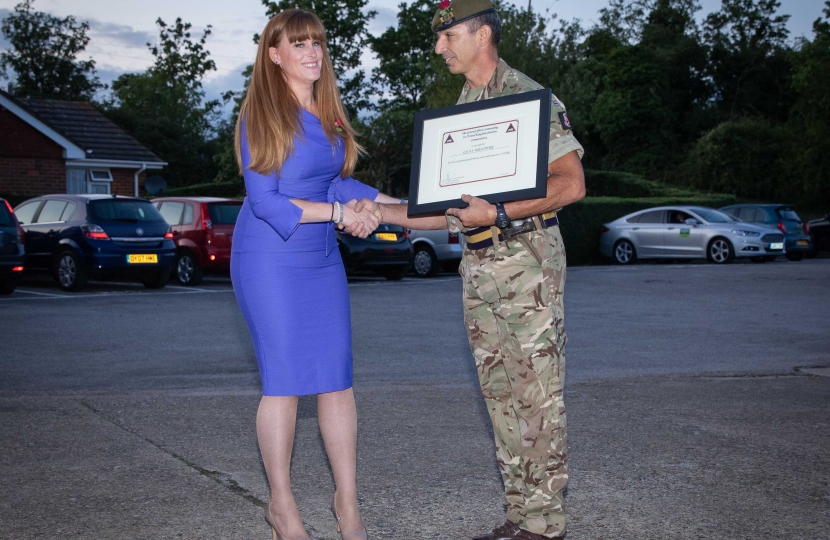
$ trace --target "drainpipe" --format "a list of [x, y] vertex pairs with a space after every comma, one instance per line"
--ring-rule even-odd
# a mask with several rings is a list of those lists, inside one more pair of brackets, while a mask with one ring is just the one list
[[135, 173], [134, 178], [134, 195], [135, 197], [139, 197], [139, 175], [146, 170], [146, 163], [142, 163], [142, 165], [140, 169]]

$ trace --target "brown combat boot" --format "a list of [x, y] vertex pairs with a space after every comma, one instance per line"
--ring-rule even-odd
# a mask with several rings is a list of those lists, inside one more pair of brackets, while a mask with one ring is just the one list
[[513, 540], [520, 529], [516, 524], [508, 520], [502, 525], [494, 529], [492, 532], [474, 537], [472, 540]]
[[564, 539], [564, 536], [548, 537], [541, 535], [536, 534], [525, 530], [519, 530], [517, 534], [511, 538], [514, 540], [547, 540]]

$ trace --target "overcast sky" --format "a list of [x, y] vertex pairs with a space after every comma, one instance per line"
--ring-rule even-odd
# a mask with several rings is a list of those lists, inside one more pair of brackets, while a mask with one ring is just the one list
[[[124, 0], [35, 0], [34, 8], [60, 16], [73, 15], [80, 21], [87, 21], [91, 24], [90, 43], [82, 58], [90, 56], [95, 60], [99, 76], [106, 83], [123, 73], [144, 71], [153, 61], [145, 43], [157, 40], [155, 21], [159, 16], [170, 24], [178, 17], [193, 24], [196, 33], [209, 24], [213, 26], [213, 33], [208, 39], [207, 47], [218, 68], [206, 81], [206, 89], [212, 98], [227, 90], [239, 90], [242, 86], [241, 70], [252, 61], [255, 51], [252, 39], [253, 34], [261, 31], [265, 23], [265, 10], [260, 0]], [[549, 9], [564, 19], [579, 18], [586, 27], [597, 21], [598, 11], [607, 4], [607, 0], [531, 0], [534, 10]], [[791, 37], [811, 36], [812, 22], [821, 15], [824, 0], [781, 0], [781, 13], [791, 15], [789, 26]], [[369, 6], [379, 12], [369, 28], [375, 35], [395, 24], [398, 1], [369, 0]], [[0, 20], [9, 14], [19, 0], [0, 0]], [[703, 8], [700, 16], [720, 8], [720, 0], [699, 0]], [[368, 71], [375, 63], [368, 53], [364, 55], [364, 66]], [[525, 7], [528, 0], [513, 0]], [[0, 50], [7, 45], [0, 35]]]

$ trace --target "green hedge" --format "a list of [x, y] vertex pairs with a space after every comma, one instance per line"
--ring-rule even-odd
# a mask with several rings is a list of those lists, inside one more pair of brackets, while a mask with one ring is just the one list
[[586, 189], [588, 197], [614, 197], [637, 198], [664, 197], [695, 197], [702, 193], [692, 188], [674, 186], [646, 179], [639, 175], [617, 171], [609, 171], [585, 170]]
[[682, 205], [692, 205], [716, 208], [736, 203], [733, 195], [698, 195], [687, 197], [661, 197], [639, 198], [604, 197], [588, 197], [563, 209], [559, 214], [561, 228], [567, 252], [568, 266], [574, 266], [596, 264], [603, 264], [606, 260], [599, 254], [599, 240], [604, 224], [636, 211], [657, 206]]
[[180, 197], [187, 197], [198, 196], [228, 198], [239, 198], [243, 197], [243, 186], [241, 182], [227, 182], [223, 183], [206, 183], [168, 189], [160, 196], [171, 197], [177, 196]]

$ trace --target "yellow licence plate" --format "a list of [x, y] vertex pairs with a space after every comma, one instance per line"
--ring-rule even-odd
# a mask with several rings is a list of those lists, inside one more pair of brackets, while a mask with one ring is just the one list
[[375, 235], [377, 240], [388, 241], [397, 241], [397, 234], [393, 233], [376, 233]]
[[809, 244], [809, 242], [805, 240], [798, 240], [797, 243], [798, 246], [805, 246]]
[[158, 264], [158, 258], [157, 254], [128, 254], [127, 257], [127, 262], [130, 264]]

